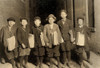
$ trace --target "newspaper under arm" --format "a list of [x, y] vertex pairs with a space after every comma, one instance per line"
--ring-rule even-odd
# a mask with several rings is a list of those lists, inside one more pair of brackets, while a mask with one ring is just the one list
[[42, 31], [40, 37], [42, 45], [43, 46], [45, 46], [44, 35]]
[[16, 41], [15, 36], [13, 36], [9, 38], [8, 37], [7, 42], [8, 50], [11, 51], [15, 49]]
[[82, 46], [86, 45], [85, 44], [85, 35], [83, 33], [79, 32], [77, 32], [77, 40], [76, 44]]
[[28, 39], [30, 48], [34, 48], [35, 44], [33, 43], [35, 43], [34, 38], [34, 34], [29, 34], [29, 38]]

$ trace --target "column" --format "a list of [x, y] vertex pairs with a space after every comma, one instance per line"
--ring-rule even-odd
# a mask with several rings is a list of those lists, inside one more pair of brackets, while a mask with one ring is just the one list
[[95, 20], [95, 26], [96, 30], [95, 35], [96, 39], [95, 37], [95, 42], [96, 42], [98, 47], [100, 48], [100, 0], [94, 0], [94, 11], [95, 15], [94, 13], [95, 18], [94, 16]]
[[30, 15], [29, 10], [30, 12], [29, 4], [29, 0], [25, 0], [25, 4], [26, 12], [26, 17], [30, 22]]

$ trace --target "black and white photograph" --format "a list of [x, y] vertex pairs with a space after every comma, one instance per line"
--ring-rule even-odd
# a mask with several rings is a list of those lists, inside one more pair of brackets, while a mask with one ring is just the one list
[[0, 68], [100, 68], [100, 0], [0, 0]]

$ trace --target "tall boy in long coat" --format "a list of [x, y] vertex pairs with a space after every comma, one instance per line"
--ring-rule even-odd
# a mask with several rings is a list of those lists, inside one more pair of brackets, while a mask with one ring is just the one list
[[[61, 14], [60, 14], [62, 19], [57, 22], [58, 25], [60, 29], [62, 37], [63, 37], [64, 41], [63, 45], [62, 43], [61, 45], [61, 49], [63, 58], [63, 62], [66, 67], [66, 65], [67, 63], [65, 59], [69, 58], [68, 59], [68, 66], [70, 61], [71, 55], [71, 51], [70, 53], [71, 49], [71, 41], [73, 41], [72, 38], [73, 38], [72, 29], [73, 28], [72, 25], [71, 21], [65, 17], [67, 17], [67, 14], [65, 10], [61, 10]], [[66, 58], [66, 56], [67, 56], [67, 57]]]

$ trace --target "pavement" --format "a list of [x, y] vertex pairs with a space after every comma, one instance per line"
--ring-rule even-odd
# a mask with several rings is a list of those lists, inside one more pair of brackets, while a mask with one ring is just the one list
[[[84, 68], [100, 68], [100, 55], [94, 54], [96, 53], [91, 52], [91, 57], [90, 62], [91, 60], [92, 64], [91, 66], [88, 62], [84, 61]], [[12, 65], [9, 63], [1, 64], [0, 62], [0, 68], [12, 68]], [[71, 68], [80, 68], [78, 64], [76, 62], [72, 61], [71, 64]], [[34, 64], [30, 63], [27, 64], [28, 68], [36, 68], [36, 66]], [[56, 66], [57, 62], [54, 58], [52, 61], [54, 62], [53, 68], [58, 68]], [[49, 68], [48, 65], [44, 64], [43, 63], [43, 68]], [[66, 68], [68, 68], [67, 65]], [[62, 63], [61, 65], [63, 66]]]

